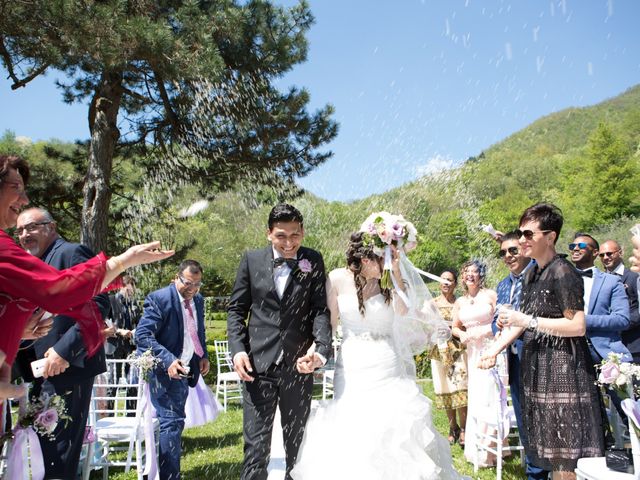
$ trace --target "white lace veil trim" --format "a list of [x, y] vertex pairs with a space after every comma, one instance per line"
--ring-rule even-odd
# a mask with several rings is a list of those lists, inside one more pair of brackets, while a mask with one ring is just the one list
[[451, 337], [451, 331], [441, 316], [418, 270], [407, 257], [403, 250], [399, 248], [400, 268], [404, 285], [404, 292], [395, 284], [395, 280], [392, 275], [398, 300], [402, 300], [407, 308], [405, 313], [397, 313], [401, 309], [396, 309], [392, 332], [392, 336], [396, 352], [400, 357], [405, 375], [415, 377], [416, 375], [414, 356], [423, 352], [440, 343], [446, 342]]

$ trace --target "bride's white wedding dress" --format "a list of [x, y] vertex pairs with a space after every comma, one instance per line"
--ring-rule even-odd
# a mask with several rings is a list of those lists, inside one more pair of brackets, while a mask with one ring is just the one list
[[364, 318], [359, 312], [357, 298], [355, 294], [339, 294], [337, 298], [343, 334], [341, 351], [337, 359], [334, 382], [334, 400], [323, 402], [310, 416], [296, 465], [291, 473], [294, 480], [333, 479], [369, 479], [390, 480], [457, 479], [461, 478], [453, 468], [449, 444], [435, 429], [432, 422], [431, 401], [423, 395], [413, 378], [406, 374], [394, 347], [392, 325], [394, 318], [393, 308], [385, 302], [381, 293], [366, 300]]

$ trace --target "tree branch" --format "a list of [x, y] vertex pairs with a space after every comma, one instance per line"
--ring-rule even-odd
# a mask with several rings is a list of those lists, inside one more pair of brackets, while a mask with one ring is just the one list
[[15, 82], [11, 85], [11, 89], [14, 90], [23, 87], [28, 83], [41, 74], [49, 67], [49, 63], [45, 63], [36, 69], [29, 75], [23, 79], [19, 79], [14, 70], [13, 63], [10, 52], [7, 49], [4, 42], [4, 37], [0, 36], [0, 54], [4, 60], [10, 77]]

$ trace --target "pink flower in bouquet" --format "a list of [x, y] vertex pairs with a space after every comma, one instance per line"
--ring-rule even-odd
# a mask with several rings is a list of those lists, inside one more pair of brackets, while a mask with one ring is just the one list
[[311, 262], [307, 259], [300, 259], [298, 263], [298, 267], [302, 273], [308, 273], [312, 271], [312, 266]]
[[52, 432], [55, 428], [59, 420], [58, 413], [54, 408], [50, 408], [38, 414], [35, 420], [42, 428], [48, 432]]
[[615, 383], [620, 374], [620, 370], [619, 366], [615, 363], [611, 362], [606, 362], [602, 367], [598, 379], [599, 382], [605, 384], [611, 384]]
[[392, 229], [388, 229], [384, 222], [378, 225], [378, 234], [380, 238], [384, 243], [389, 244], [394, 240], [393, 233]]

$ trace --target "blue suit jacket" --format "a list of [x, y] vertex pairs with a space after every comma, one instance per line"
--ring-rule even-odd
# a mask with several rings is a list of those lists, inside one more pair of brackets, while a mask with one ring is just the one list
[[596, 351], [601, 357], [606, 359], [609, 352], [619, 353], [623, 354], [623, 361], [632, 361], [631, 354], [621, 339], [621, 332], [629, 328], [630, 323], [629, 316], [629, 302], [622, 282], [619, 276], [604, 273], [594, 268], [593, 281], [593, 286], [590, 294], [588, 312], [586, 312], [586, 334]]
[[[497, 294], [497, 306], [510, 303], [511, 292], [513, 283], [511, 275], [507, 275], [498, 285], [496, 290]], [[498, 330], [496, 322], [498, 317], [499, 309], [496, 307], [491, 327], [494, 336], [497, 334]], [[521, 357], [523, 343], [521, 337], [520, 337], [512, 344], [515, 345], [518, 353], [518, 357]]]
[[[173, 361], [180, 358], [183, 347], [185, 329], [181, 303], [176, 287], [173, 284], [151, 293], [146, 297], [144, 304], [144, 311], [135, 332], [135, 337], [139, 354], [151, 348], [154, 357], [160, 359], [155, 374], [167, 376], [167, 370]], [[204, 298], [198, 293], [194, 298], [198, 329], [198, 336], [204, 352], [203, 358], [208, 358], [206, 347], [204, 321]], [[195, 352], [189, 364], [190, 370], [194, 375], [189, 380], [189, 386], [195, 386], [199, 377], [199, 362], [201, 358]]]

